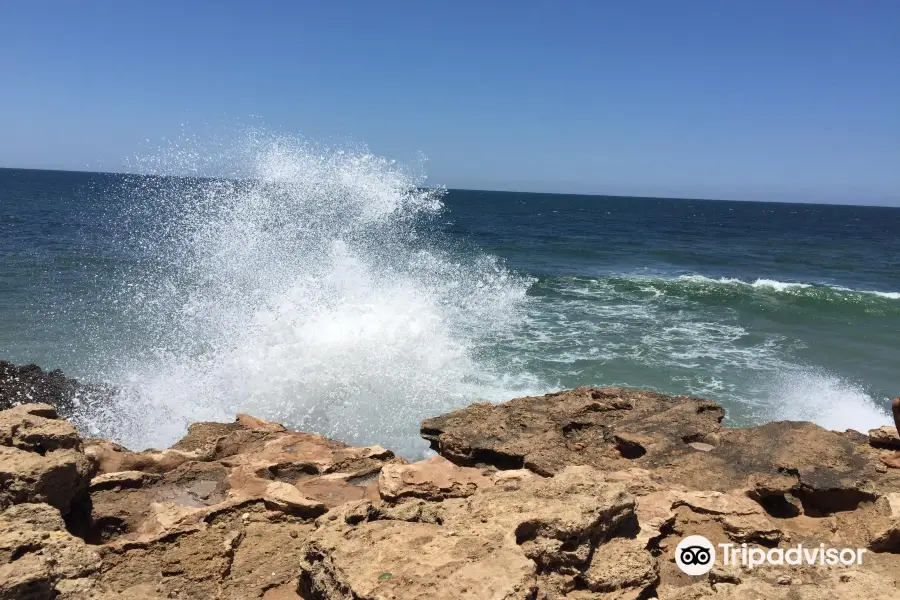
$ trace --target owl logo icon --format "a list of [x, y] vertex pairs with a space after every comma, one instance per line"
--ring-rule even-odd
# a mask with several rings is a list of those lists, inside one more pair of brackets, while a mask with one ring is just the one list
[[715, 564], [716, 553], [715, 548], [711, 542], [703, 536], [691, 535], [681, 540], [675, 550], [675, 560], [678, 567], [686, 574], [692, 576], [699, 576], [708, 573]]

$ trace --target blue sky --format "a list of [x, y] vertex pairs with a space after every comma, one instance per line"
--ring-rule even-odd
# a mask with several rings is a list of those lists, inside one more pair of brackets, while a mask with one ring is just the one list
[[251, 122], [321, 140], [348, 139], [367, 144], [373, 152], [407, 162], [424, 153], [430, 181], [452, 187], [595, 193], [900, 204], [900, 3], [895, 0], [618, 1], [410, 2], [136, 1], [0, 0], [0, 166], [117, 171], [149, 139], [178, 136], [183, 127], [230, 126]]

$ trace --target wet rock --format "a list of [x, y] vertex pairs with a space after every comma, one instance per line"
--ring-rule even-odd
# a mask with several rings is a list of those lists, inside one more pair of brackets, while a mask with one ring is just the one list
[[52, 406], [67, 415], [71, 415], [74, 406], [73, 402], [80, 386], [76, 380], [65, 377], [61, 371], [45, 371], [33, 364], [29, 365], [16, 366], [6, 361], [0, 361], [0, 410], [5, 410], [23, 404], [45, 403]]

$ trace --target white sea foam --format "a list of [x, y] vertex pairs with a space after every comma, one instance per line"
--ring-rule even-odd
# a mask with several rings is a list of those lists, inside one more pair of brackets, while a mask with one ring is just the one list
[[803, 289], [813, 287], [809, 284], [790, 282], [782, 282], [777, 280], [763, 279], [756, 279], [750, 286], [757, 288], [770, 288], [779, 291], [783, 291], [793, 289]]
[[778, 291], [785, 291], [793, 289], [802, 289], [812, 287], [811, 284], [792, 282], [784, 282], [776, 280], [766, 279], [757, 279], [751, 282], [745, 281], [735, 278], [712, 278], [701, 275], [680, 275], [677, 280], [682, 281], [706, 284], [715, 284], [730, 285], [747, 286], [755, 288], [769, 288]]
[[[138, 179], [139, 199], [123, 222], [151, 225], [140, 232], [124, 228], [145, 268], [125, 274], [116, 299], [138, 323], [145, 347], [131, 355], [106, 357], [105, 374], [122, 389], [114, 401], [81, 414], [82, 426], [132, 447], [166, 446], [182, 436], [188, 423], [201, 420], [232, 420], [235, 412], [245, 412], [354, 443], [380, 443], [411, 456], [424, 446], [417, 436], [420, 420], [479, 399], [501, 400], [545, 388], [534, 378], [494, 358], [484, 350], [494, 339], [522, 326], [528, 281], [511, 274], [492, 257], [462, 254], [422, 235], [422, 224], [442, 210], [440, 190], [421, 189], [422, 177], [362, 150], [331, 150], [295, 140], [258, 135], [249, 136], [237, 154], [241, 168], [224, 179]], [[167, 169], [190, 173], [198, 152], [167, 152]]]
[[858, 293], [870, 294], [889, 299], [893, 299], [896, 300], [900, 299], [900, 292], [891, 292], [871, 291], [865, 290]]
[[[889, 299], [900, 299], [900, 292], [888, 292], [868, 290], [859, 290], [836, 285], [793, 282], [785, 282], [771, 279], [759, 278], [752, 281], [746, 281], [736, 278], [713, 278], [697, 274], [692, 275], [682, 275], [677, 278], [678, 281], [690, 282], [700, 284], [717, 285], [743, 286], [761, 289], [770, 289], [776, 292], [790, 292], [794, 290], [802, 290], [819, 287], [839, 292], [873, 295]], [[647, 277], [638, 277], [637, 280], [644, 281]]]

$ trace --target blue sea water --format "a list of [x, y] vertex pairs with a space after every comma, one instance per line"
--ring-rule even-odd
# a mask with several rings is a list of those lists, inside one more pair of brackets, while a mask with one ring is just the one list
[[167, 446], [194, 420], [231, 418], [236, 411], [250, 412], [353, 442], [379, 442], [413, 455], [422, 449], [416, 438], [419, 419], [484, 398], [493, 401], [581, 385], [623, 385], [708, 397], [725, 405], [730, 422], [742, 424], [778, 419], [810, 419], [833, 429], [862, 429], [888, 423], [888, 398], [900, 392], [900, 209], [895, 208], [449, 190], [445, 193], [421, 189], [419, 180], [374, 157], [335, 155], [320, 157], [297, 151], [290, 159], [262, 157], [252, 179], [205, 179], [0, 169], [0, 358], [61, 369], [78, 377], [115, 383], [123, 392], [108, 410], [85, 409], [80, 426], [136, 446]]

